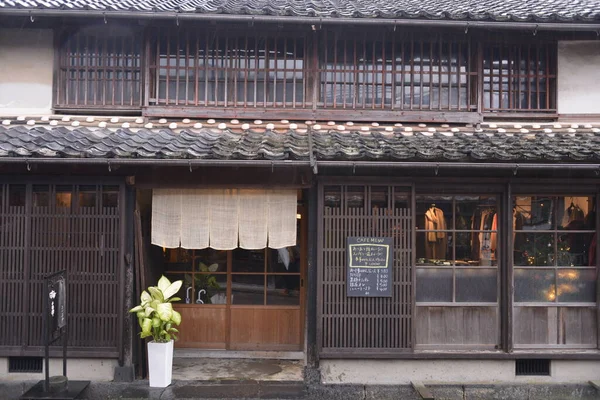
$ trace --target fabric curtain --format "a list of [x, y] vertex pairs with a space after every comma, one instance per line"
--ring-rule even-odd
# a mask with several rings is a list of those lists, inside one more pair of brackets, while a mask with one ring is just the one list
[[239, 199], [239, 247], [245, 249], [251, 250], [267, 248], [267, 226], [267, 204], [268, 198], [266, 190], [240, 189], [238, 193]]
[[191, 249], [201, 249], [209, 247], [210, 228], [209, 227], [209, 212], [210, 208], [209, 197], [205, 194], [206, 190], [197, 189], [181, 190], [181, 234], [180, 240], [182, 248]]
[[240, 247], [246, 249], [261, 249], [267, 247], [277, 249], [296, 245], [296, 209], [297, 190], [226, 189], [154, 189], [153, 194], [151, 243], [159, 246], [173, 248], [201, 249], [209, 247], [219, 250], [231, 250]]
[[161, 247], [176, 248], [180, 246], [181, 224], [181, 190], [171, 189], [153, 189], [151, 243]]
[[215, 189], [208, 191], [209, 195], [209, 215], [210, 237], [210, 247], [217, 250], [231, 250], [236, 248], [238, 244], [238, 198], [236, 189]]
[[268, 247], [277, 249], [296, 245], [297, 236], [296, 231], [297, 195], [295, 190], [271, 190], [268, 194]]

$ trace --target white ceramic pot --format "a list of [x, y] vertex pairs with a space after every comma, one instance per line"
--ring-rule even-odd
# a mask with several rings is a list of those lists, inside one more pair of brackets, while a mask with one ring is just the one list
[[170, 385], [172, 381], [173, 348], [173, 339], [169, 343], [159, 343], [152, 341], [147, 343], [148, 353], [149, 381], [149, 387], [166, 387]]

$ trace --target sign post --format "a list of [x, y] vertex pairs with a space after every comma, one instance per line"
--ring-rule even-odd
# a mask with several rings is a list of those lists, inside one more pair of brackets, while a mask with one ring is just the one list
[[392, 237], [347, 237], [347, 297], [392, 297], [392, 277], [393, 255], [392, 249], [393, 241]]
[[[43, 296], [43, 334], [45, 349], [45, 380], [38, 382], [19, 399], [75, 399], [89, 385], [89, 381], [68, 381], [67, 374], [68, 317], [67, 312], [68, 299], [67, 294], [67, 273], [66, 269], [44, 277]], [[63, 366], [62, 375], [50, 377], [49, 365], [50, 353], [50, 345], [56, 342], [62, 338], [62, 350]]]

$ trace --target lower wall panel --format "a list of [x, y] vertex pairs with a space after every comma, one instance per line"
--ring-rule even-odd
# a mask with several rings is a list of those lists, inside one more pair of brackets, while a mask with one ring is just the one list
[[[67, 360], [67, 375], [70, 380], [112, 381], [114, 377], [114, 369], [118, 364], [118, 360], [114, 359], [93, 359], [76, 358]], [[0, 380], [13, 381], [39, 380], [44, 379], [44, 372], [40, 373], [8, 373], [8, 367], [9, 363], [8, 358], [0, 357]], [[62, 374], [62, 358], [50, 358], [50, 376]], [[0, 398], [3, 398], [1, 392]]]
[[499, 336], [497, 307], [460, 307], [456, 306], [445, 307], [417, 306], [415, 319], [417, 328], [416, 343], [418, 347], [434, 347], [442, 344], [446, 350], [450, 346], [463, 347], [467, 346], [493, 349], [498, 344]]
[[202, 306], [192, 305], [176, 305], [175, 309], [181, 313], [182, 321], [178, 329], [180, 333], [179, 340], [175, 342], [175, 347], [182, 348], [199, 348], [224, 349], [226, 345], [226, 307], [206, 305]]
[[233, 349], [246, 349], [244, 350], [259, 349], [300, 350], [301, 341], [300, 318], [300, 309], [269, 309], [247, 308], [231, 308], [231, 332], [230, 347]]
[[409, 384], [414, 381], [422, 381], [426, 383], [452, 383], [456, 384], [479, 383], [557, 383], [561, 382], [586, 383], [590, 380], [597, 380], [600, 369], [600, 361], [551, 360], [551, 376], [515, 376], [515, 360], [321, 360], [321, 374], [323, 383], [330, 384]]

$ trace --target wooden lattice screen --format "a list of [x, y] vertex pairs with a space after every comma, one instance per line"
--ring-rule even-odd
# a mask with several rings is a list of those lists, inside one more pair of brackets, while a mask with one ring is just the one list
[[[406, 351], [411, 349], [412, 315], [412, 246], [411, 215], [409, 197], [405, 188], [364, 186], [325, 186], [321, 200], [323, 213], [322, 230], [320, 234], [319, 309], [320, 347], [323, 355], [329, 352], [349, 351], [354, 352]], [[346, 239], [350, 236], [393, 237], [393, 296], [376, 298], [346, 297]]]
[[1, 324], [0, 346], [13, 346], [34, 347], [42, 345], [42, 310], [43, 276], [64, 269], [68, 270], [68, 292], [69, 346], [80, 350], [115, 354], [118, 348], [118, 318], [119, 281], [120, 221], [119, 186], [85, 185], [0, 185], [2, 189], [2, 202], [0, 206], [0, 287], [1, 291], [0, 318], [9, 318]]

